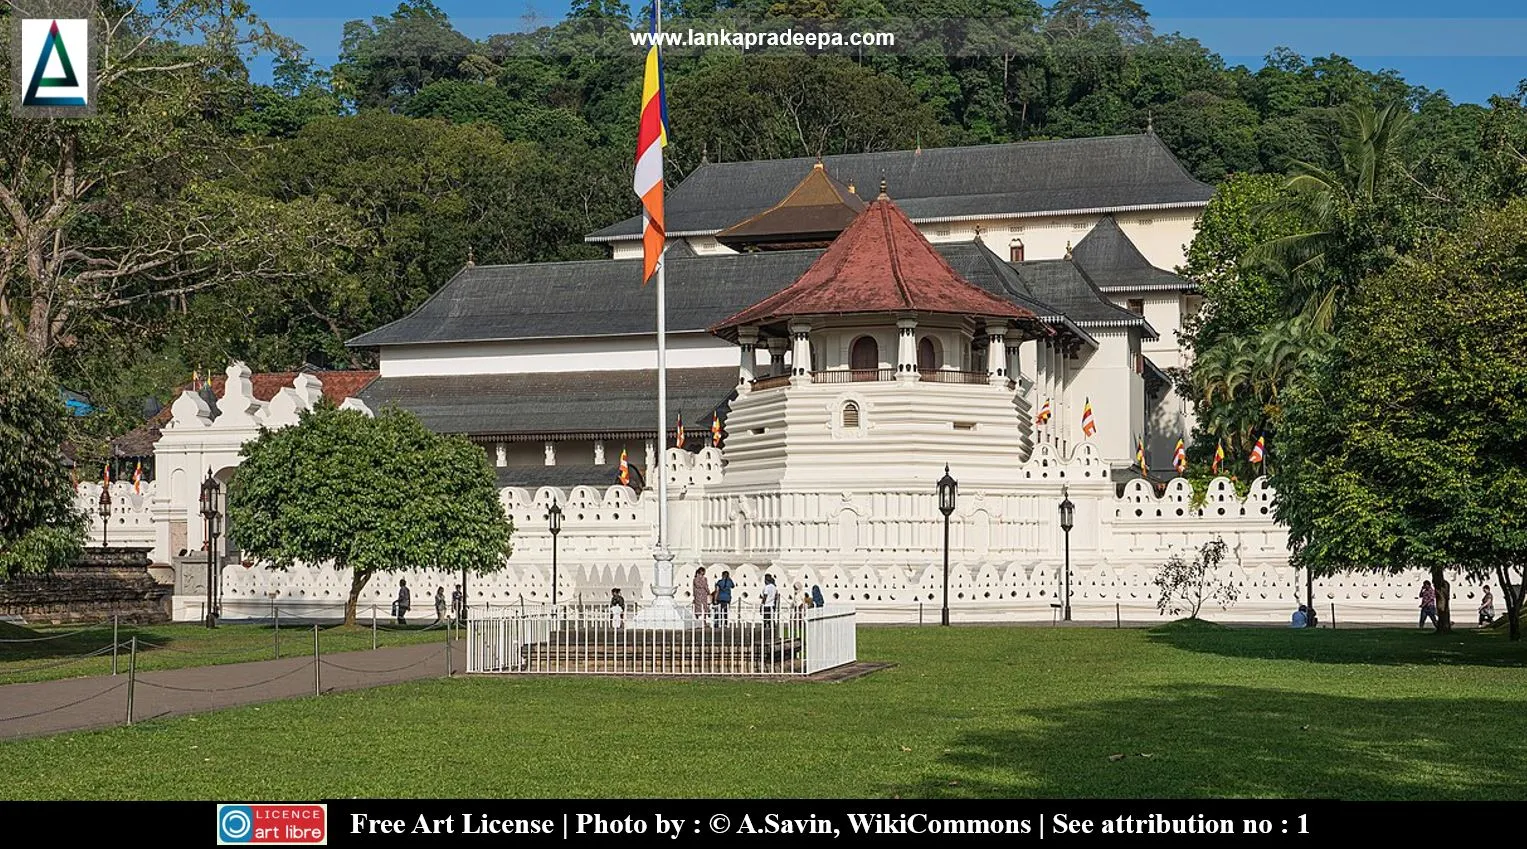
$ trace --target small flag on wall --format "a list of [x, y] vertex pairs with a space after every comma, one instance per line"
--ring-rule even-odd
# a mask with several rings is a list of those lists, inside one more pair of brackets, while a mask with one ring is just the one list
[[1211, 466], [1211, 473], [1218, 475], [1226, 456], [1222, 440], [1218, 443]]
[[1046, 400], [1036, 416], [1036, 425], [1043, 425], [1047, 424], [1052, 415], [1052, 406], [1050, 401]]
[[141, 461], [136, 462], [132, 480], [133, 480], [133, 488], [135, 494], [141, 494], [142, 470]]
[[620, 455], [619, 464], [619, 483], [624, 486], [630, 486], [631, 478], [627, 449], [623, 448]]
[[1142, 476], [1148, 476], [1149, 471], [1147, 466], [1146, 457], [1143, 444], [1143, 439], [1137, 437], [1137, 450], [1136, 459], [1141, 471]]
[[1265, 456], [1265, 437], [1260, 434], [1250, 456], [1250, 462], [1254, 464], [1259, 464], [1264, 462]]
[[711, 429], [712, 440], [715, 447], [720, 447], [722, 438], [722, 426], [720, 421], [718, 412], [713, 412], [713, 423]]
[[679, 413], [677, 417], [675, 447], [683, 449], [685, 445], [685, 433], [682, 421], [682, 413]]
[[1081, 426], [1084, 436], [1089, 437], [1095, 435], [1097, 428], [1096, 422], [1089, 398], [1085, 400], [1083, 409]]
[[1185, 473], [1188, 465], [1188, 463], [1184, 440], [1180, 438], [1176, 444], [1173, 462], [1176, 472], [1180, 475]]

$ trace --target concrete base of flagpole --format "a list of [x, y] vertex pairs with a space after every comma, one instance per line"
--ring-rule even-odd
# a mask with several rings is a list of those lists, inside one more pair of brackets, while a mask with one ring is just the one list
[[654, 598], [650, 604], [643, 607], [633, 620], [631, 625], [635, 629], [660, 630], [679, 630], [696, 627], [697, 623], [690, 611], [679, 606], [675, 601], [676, 589], [673, 579], [673, 554], [665, 548], [659, 548], [654, 553], [656, 579], [651, 588]]

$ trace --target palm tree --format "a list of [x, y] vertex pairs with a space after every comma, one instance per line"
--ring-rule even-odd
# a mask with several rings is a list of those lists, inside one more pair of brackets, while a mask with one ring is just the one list
[[1300, 224], [1297, 232], [1271, 240], [1250, 250], [1244, 261], [1269, 267], [1288, 278], [1292, 312], [1312, 318], [1315, 329], [1329, 330], [1345, 290], [1352, 281], [1331, 281], [1328, 271], [1332, 259], [1351, 252], [1351, 225], [1358, 214], [1374, 206], [1395, 165], [1395, 150], [1409, 127], [1410, 111], [1402, 102], [1379, 107], [1366, 104], [1348, 104], [1340, 113], [1341, 131], [1336, 150], [1339, 166], [1334, 170], [1303, 161], [1294, 162], [1283, 197], [1263, 208], [1263, 213], [1287, 212]]

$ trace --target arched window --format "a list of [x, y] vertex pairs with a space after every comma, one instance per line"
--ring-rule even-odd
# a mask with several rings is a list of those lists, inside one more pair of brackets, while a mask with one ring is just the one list
[[878, 344], [872, 336], [861, 336], [852, 343], [850, 351], [850, 367], [853, 373], [853, 381], [873, 381], [878, 379], [879, 360]]
[[973, 372], [983, 372], [987, 370], [987, 345], [984, 339], [976, 339], [972, 341], [970, 352], [970, 366], [969, 370]]
[[919, 340], [917, 350], [917, 365], [920, 372], [936, 371], [942, 366], [937, 345], [933, 337], [925, 336]]
[[848, 401], [843, 404], [841, 423], [844, 430], [854, 429], [858, 429], [860, 425], [860, 410], [858, 404], [854, 401]]
[[1024, 261], [1024, 245], [1021, 239], [1014, 239], [1011, 241], [1010, 250], [1010, 261], [1015, 262], [1020, 262]]

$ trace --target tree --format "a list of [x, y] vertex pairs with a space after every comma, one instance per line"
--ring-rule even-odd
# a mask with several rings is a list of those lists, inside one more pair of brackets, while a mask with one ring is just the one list
[[0, 102], [0, 321], [46, 360], [59, 350], [136, 327], [157, 310], [184, 303], [186, 296], [237, 280], [278, 281], [312, 273], [301, 261], [308, 255], [287, 250], [293, 242], [322, 241], [325, 231], [285, 226], [307, 217], [271, 215], [274, 207], [208, 188], [209, 181], [250, 155], [249, 141], [226, 132], [231, 112], [246, 92], [240, 57], [244, 48], [285, 49], [288, 45], [237, 4], [189, 0], [175, 4], [97, 3], [92, 26], [105, 43], [97, 76], [97, 112], [90, 119], [31, 119], [13, 114], [10, 99]]
[[274, 568], [286, 569], [297, 563], [327, 564], [353, 573], [346, 606], [345, 624], [354, 624], [359, 595], [373, 575], [418, 568], [487, 573], [503, 569], [513, 528], [499, 500], [493, 471], [482, 449], [459, 437], [435, 435], [409, 413], [389, 408], [376, 416], [322, 405], [302, 415], [298, 424], [278, 430], [264, 430], [241, 448], [242, 461], [229, 485], [229, 525], [238, 528], [241, 547]]
[[1527, 536], [1527, 432], [1527, 320], [1527, 199], [1518, 198], [1503, 208], [1476, 213], [1463, 227], [1359, 285], [1333, 350], [1296, 391], [1281, 431], [1282, 462], [1273, 473], [1276, 518], [1289, 527], [1291, 544], [1317, 575], [1352, 570], [1398, 573], [1410, 569], [1430, 569], [1437, 592], [1441, 631], [1451, 628], [1447, 571], [1460, 570], [1477, 580], [1495, 579], [1501, 586], [1513, 639], [1519, 639]]
[[1230, 581], [1220, 579], [1216, 573], [1228, 547], [1222, 538], [1217, 537], [1201, 545], [1191, 562], [1185, 561], [1180, 554], [1174, 553], [1152, 579], [1158, 593], [1157, 608], [1162, 614], [1177, 615], [1186, 613], [1188, 618], [1196, 619], [1205, 600], [1216, 600], [1223, 609], [1233, 605], [1239, 596], [1240, 588]]
[[73, 491], [60, 449], [64, 438], [66, 412], [58, 388], [40, 362], [10, 333], [0, 328], [0, 581], [18, 573], [43, 571], [72, 563], [80, 549], [85, 531], [85, 516], [74, 508]]
[[467, 61], [483, 52], [471, 40], [454, 29], [445, 13], [430, 0], [403, 0], [389, 17], [374, 16], [370, 23], [357, 20], [345, 23], [340, 57], [334, 68], [335, 88], [358, 108], [394, 109], [435, 80], [469, 79], [477, 75], [472, 69], [477, 63]]

